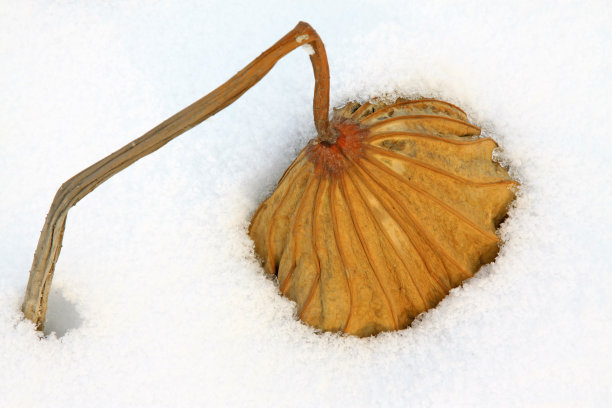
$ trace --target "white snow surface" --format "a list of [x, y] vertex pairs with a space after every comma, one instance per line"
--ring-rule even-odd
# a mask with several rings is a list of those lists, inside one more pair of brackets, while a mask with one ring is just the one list
[[[445, 2], [351, 1], [332, 2], [236, 1], [5, 1], [0, 7], [0, 407], [188, 407], [211, 406], [255, 407], [612, 406], [612, 247], [611, 93], [612, 6], [606, 1]], [[437, 97], [457, 104], [501, 146], [498, 157], [522, 184], [510, 215], [499, 231], [504, 241], [499, 257], [407, 329], [366, 339], [319, 333], [297, 321], [294, 303], [280, 296], [277, 284], [262, 273], [246, 231], [250, 218], [300, 149], [315, 133], [312, 117], [313, 78], [307, 53], [298, 49], [276, 65], [269, 75], [233, 105], [106, 182], [71, 210], [50, 296], [47, 335], [41, 338], [19, 309], [38, 236], [55, 191], [64, 181], [217, 87], [301, 21], [308, 21], [322, 36], [330, 59], [332, 106], [380, 95]]]

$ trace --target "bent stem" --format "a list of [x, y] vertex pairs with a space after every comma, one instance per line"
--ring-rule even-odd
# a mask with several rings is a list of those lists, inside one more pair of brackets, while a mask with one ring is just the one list
[[299, 46], [310, 44], [315, 52], [310, 56], [315, 78], [315, 86], [313, 102], [314, 121], [320, 140], [335, 143], [334, 133], [330, 131], [328, 115], [329, 105], [329, 70], [324, 45], [317, 33], [308, 23], [300, 22], [296, 27], [225, 83], [204, 97], [177, 113], [137, 139], [82, 171], [64, 183], [56, 193], [45, 221], [34, 256], [22, 309], [25, 317], [33, 322], [38, 330], [43, 330], [46, 316], [48, 296], [56, 263], [60, 253], [68, 210], [103, 182], [140, 159], [157, 150], [173, 139], [231, 104], [266, 75], [278, 60]]

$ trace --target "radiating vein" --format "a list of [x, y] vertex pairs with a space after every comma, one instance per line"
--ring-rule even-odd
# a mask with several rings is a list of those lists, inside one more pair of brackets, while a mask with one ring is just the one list
[[360, 106], [354, 113], [353, 111], [352, 117], [355, 118], [362, 114], [363, 112], [364, 111], [371, 107], [373, 105], [369, 102], [366, 102]]
[[[302, 210], [305, 202], [305, 198], [306, 194], [309, 189], [313, 179], [318, 177], [313, 173], [310, 177], [299, 201], [298, 208], [291, 226], [290, 227], [289, 231], [294, 231], [297, 221], [301, 215]], [[285, 294], [285, 291], [292, 276], [295, 269], [295, 239], [291, 233], [292, 251], [292, 266], [287, 276], [284, 281], [281, 285], [280, 289], [281, 293]]]
[[[426, 233], [424, 228], [418, 222], [415, 217], [409, 209], [402, 204], [403, 203], [397, 202], [405, 210], [406, 214], [411, 220], [414, 226], [420, 231], [422, 236], [426, 239], [431, 246], [435, 246], [438, 250], [441, 253], [463, 272], [469, 277], [473, 276], [459, 264], [455, 260], [451, 255], [446, 252], [442, 246], [441, 246], [432, 238]], [[378, 167], [382, 170], [388, 173], [392, 173], [391, 171], [385, 168], [385, 166], [375, 163], [367, 158], [363, 158], [367, 161]], [[393, 174], [395, 178], [403, 182], [404, 186], [406, 184], [398, 175]], [[386, 189], [386, 187], [381, 183], [382, 188]], [[368, 170], [364, 168], [364, 172]]]
[[406, 116], [391, 117], [380, 121], [369, 127], [373, 130], [376, 128], [386, 124], [389, 122], [403, 120], [409, 120], [434, 119], [442, 121], [452, 122], [456, 124], [460, 124], [472, 129], [474, 129], [478, 133], [482, 132], [480, 128], [462, 120], [452, 118], [444, 116], [432, 115], [412, 115]]
[[377, 114], [382, 112], [386, 112], [390, 110], [420, 103], [433, 102], [442, 104], [457, 110], [464, 115], [467, 115], [462, 109], [450, 103], [443, 101], [432, 99], [417, 99], [419, 100], [414, 100], [402, 102], [397, 103], [389, 105], [374, 112], [368, 115], [362, 119], [364, 121], [372, 118]]
[[454, 215], [491, 240], [498, 241], [498, 237], [494, 234], [485, 230], [464, 215], [447, 204], [440, 199], [434, 196], [421, 188], [416, 186], [410, 180], [401, 177], [386, 166], [380, 163], [375, 159], [372, 160], [364, 156], [367, 161], [375, 165], [401, 182], [410, 188], [434, 201], [449, 212]]
[[[398, 224], [414, 248], [421, 259], [428, 273], [436, 282], [442, 290], [443, 295], [447, 293], [451, 290], [445, 283], [441, 281], [435, 272], [431, 268], [426, 258], [419, 247], [414, 241], [411, 236], [402, 224], [402, 220], [399, 220], [385, 204], [382, 200], [378, 200], [389, 214]], [[384, 186], [384, 184], [377, 180], [368, 172], [360, 166], [353, 166], [358, 168], [360, 173], [363, 171], [378, 185], [388, 194], [390, 198], [403, 208], [399, 201], [393, 197], [393, 194], [388, 191]], [[414, 281], [409, 271], [402, 258], [395, 249], [384, 229], [377, 220], [376, 220], [381, 230], [384, 232], [399, 258], [401, 259], [409, 275], [421, 297], [426, 304], [427, 302], [421, 293], [418, 289], [418, 285]], [[358, 175], [365, 184], [370, 185], [363, 176]], [[363, 194], [360, 193], [363, 199]]]
[[[375, 276], [386, 300], [389, 309], [392, 315], [393, 321], [394, 321], [395, 329], [399, 327], [397, 318], [396, 313], [389, 298], [387, 291], [380, 278], [373, 264], [372, 265], [371, 257], [368, 250], [363, 237], [363, 233], [360, 226], [355, 222], [354, 213], [355, 211], [351, 202], [347, 196], [346, 202], [347, 202], [351, 219], [357, 233], [358, 238], [368, 261], [369, 265]], [[346, 198], [346, 192], [345, 194], [346, 186], [345, 187], [346, 180], [342, 175], [341, 180], [341, 189]]]
[[353, 289], [350, 277], [346, 267], [346, 255], [341, 245], [338, 229], [336, 209], [336, 204], [333, 198], [333, 188], [337, 186], [337, 180], [332, 179], [329, 190], [329, 199], [331, 211], [332, 223], [336, 245], [339, 253], [342, 266], [344, 270], [347, 284], [349, 291], [349, 314], [343, 330], [345, 333], [348, 329], [353, 315]]
[[[380, 222], [376, 216], [374, 216], [375, 221], [381, 231], [393, 250], [393, 251], [404, 267], [406, 273], [412, 282], [417, 292], [421, 298], [426, 307], [429, 303], [422, 294], [418, 284], [414, 280], [409, 268], [406, 264], [403, 257], [400, 254], [393, 243], [386, 230], [380, 223]], [[416, 246], [404, 229], [400, 222], [391, 214], [389, 212], [386, 206], [380, 201], [387, 211], [400, 226], [402, 230], [406, 235], [425, 265], [429, 273], [433, 276], [427, 265], [425, 260], [420, 252], [416, 247]], [[371, 213], [373, 213], [363, 194], [357, 184], [353, 180], [353, 182], [360, 196], [365, 203]], [[438, 279], [434, 277], [437, 283], [444, 287]], [[447, 293], [449, 289], [446, 289], [443, 294]], [[348, 170], [346, 174], [349, 174]], [[412, 304], [413, 307], [417, 308]]]
[[[283, 175], [277, 184], [277, 188], [281, 185], [284, 179], [296, 165], [301, 159], [303, 152], [303, 150], [290, 166], [283, 174]], [[257, 209], [252, 218], [249, 227], [248, 234], [251, 235], [252, 228], [256, 223], [257, 219], [261, 214], [264, 209], [264, 205], [260, 205]], [[297, 177], [303, 169], [301, 169], [293, 176]]]
[[315, 260], [315, 265], [317, 270], [316, 277], [314, 281], [308, 296], [300, 313], [299, 318], [301, 319], [304, 313], [309, 306], [316, 288], [320, 281], [321, 271], [320, 261], [317, 250], [316, 237], [316, 226], [317, 216], [321, 201], [322, 201], [319, 195], [321, 194], [321, 188], [322, 176], [318, 176], [319, 181], [317, 184], [317, 188], [314, 196], [315, 196], [312, 215], [312, 232], [311, 236], [313, 248], [313, 252]]
[[[287, 187], [279, 200], [274, 210], [270, 219], [270, 223], [266, 237], [266, 241], [269, 261], [271, 266], [271, 270], [273, 274], [277, 274], [274, 254], [273, 231], [274, 231], [273, 227], [275, 223], [277, 213], [281, 207], [289, 193], [292, 190], [293, 186]], [[306, 166], [302, 166], [296, 173], [293, 177], [293, 183], [305, 169]]]
[[[399, 207], [403, 208], [407, 216], [422, 237], [432, 250], [436, 254], [440, 253], [455, 265], [462, 273], [468, 277], [473, 275], [466, 270], [449, 254], [446, 251], [437, 241], [428, 234], [425, 229], [417, 220], [415, 215], [406, 207], [405, 207], [401, 201], [395, 198], [393, 192], [375, 177], [369, 170], [362, 166], [360, 170], [367, 174], [372, 181], [376, 183], [397, 203]], [[439, 258], [442, 262], [446, 273], [450, 280], [450, 274], [443, 261]], [[445, 286], [447, 293], [449, 289], [444, 283], [437, 281]], [[371, 163], [371, 161], [366, 159], [367, 161]], [[434, 278], [437, 279], [434, 274]]]
[[405, 137], [407, 136], [427, 139], [461, 146], [469, 146], [474, 144], [478, 144], [491, 141], [497, 145], [493, 139], [489, 137], [481, 138], [470, 140], [457, 140], [449, 139], [439, 136], [429, 134], [425, 133], [415, 132], [407, 132], [396, 131], [392, 132], [377, 134], [371, 134], [364, 139], [369, 143], [382, 139], [399, 136], [400, 137]]
[[414, 164], [420, 167], [425, 168], [431, 171], [445, 176], [466, 184], [480, 187], [501, 185], [506, 184], [516, 184], [515, 180], [503, 180], [492, 182], [478, 182], [470, 180], [438, 168], [436, 167], [420, 161], [404, 155], [390, 151], [380, 147], [366, 144], [364, 147], [367, 149], [372, 150], [380, 154], [384, 155]]

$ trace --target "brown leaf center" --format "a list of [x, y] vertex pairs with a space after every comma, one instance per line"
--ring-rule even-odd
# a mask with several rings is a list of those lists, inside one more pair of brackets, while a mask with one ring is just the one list
[[355, 162], [359, 160], [362, 155], [363, 150], [362, 145], [367, 131], [353, 122], [346, 120], [331, 123], [332, 130], [338, 134], [336, 143], [332, 144], [314, 138], [309, 144], [307, 148], [307, 153], [308, 157], [315, 165], [315, 172], [319, 175], [326, 175], [324, 174], [337, 175], [342, 174], [351, 161]]

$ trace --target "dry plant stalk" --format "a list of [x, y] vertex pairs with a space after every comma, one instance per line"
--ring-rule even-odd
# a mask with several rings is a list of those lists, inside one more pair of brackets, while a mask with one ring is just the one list
[[310, 56], [315, 76], [315, 85], [313, 106], [315, 126], [321, 139], [334, 143], [334, 135], [329, 129], [329, 71], [324, 45], [317, 33], [308, 23], [300, 22], [296, 27], [221, 86], [122, 148], [82, 171], [64, 183], [57, 192], [47, 215], [34, 256], [22, 309], [25, 317], [33, 322], [38, 330], [43, 330], [47, 308], [47, 302], [56, 263], [60, 253], [68, 211], [85, 196], [112, 176], [135, 162], [160, 148], [170, 141], [228, 106], [265, 76], [279, 59], [298, 47], [308, 44], [315, 50]]

